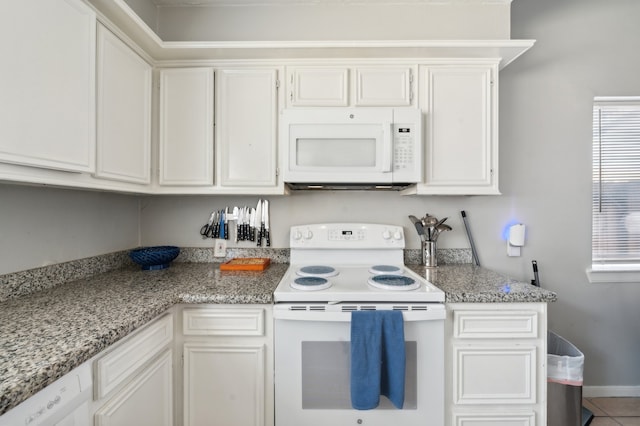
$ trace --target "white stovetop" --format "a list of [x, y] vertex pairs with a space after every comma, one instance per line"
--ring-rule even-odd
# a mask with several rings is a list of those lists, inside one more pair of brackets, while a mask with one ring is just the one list
[[333, 265], [338, 272], [338, 276], [326, 278], [334, 285], [327, 289], [314, 291], [293, 289], [290, 284], [300, 276], [295, 272], [301, 267], [310, 265], [291, 265], [277, 287], [274, 293], [274, 299], [276, 303], [291, 302], [326, 302], [330, 303], [355, 302], [444, 302], [444, 292], [415, 273], [401, 265], [396, 265], [404, 270], [404, 275], [409, 277], [420, 283], [420, 287], [414, 290], [386, 290], [377, 288], [368, 284], [368, 278], [374, 274], [369, 272], [370, 265]]

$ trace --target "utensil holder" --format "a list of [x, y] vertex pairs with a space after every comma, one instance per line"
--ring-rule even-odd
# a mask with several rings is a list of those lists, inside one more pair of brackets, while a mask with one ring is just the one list
[[436, 253], [437, 249], [436, 242], [432, 241], [422, 241], [422, 264], [427, 267], [437, 267], [437, 258]]

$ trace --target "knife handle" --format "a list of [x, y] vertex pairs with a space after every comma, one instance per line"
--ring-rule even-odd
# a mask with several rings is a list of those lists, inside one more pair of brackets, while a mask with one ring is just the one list
[[224, 223], [224, 239], [227, 240], [229, 239], [229, 234], [228, 229], [229, 231], [228, 223]]
[[269, 230], [265, 230], [266, 247], [270, 247], [271, 243], [270, 242], [270, 232]]
[[257, 235], [256, 240], [257, 238], [257, 245], [259, 248], [262, 244], [262, 227], [256, 227]]

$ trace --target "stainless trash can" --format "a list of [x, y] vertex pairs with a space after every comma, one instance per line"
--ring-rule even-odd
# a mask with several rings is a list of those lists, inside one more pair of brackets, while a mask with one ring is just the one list
[[547, 426], [582, 426], [582, 392], [584, 361], [584, 354], [570, 342], [553, 332], [549, 330], [547, 341], [548, 350], [547, 357]]

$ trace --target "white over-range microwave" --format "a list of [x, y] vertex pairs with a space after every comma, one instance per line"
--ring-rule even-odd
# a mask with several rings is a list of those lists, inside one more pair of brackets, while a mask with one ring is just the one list
[[350, 108], [327, 108], [314, 108], [286, 109], [282, 112], [280, 132], [280, 147], [283, 158], [283, 180], [292, 189], [400, 189], [420, 181], [422, 176], [422, 115], [420, 110], [415, 108], [382, 108], [372, 107]]

